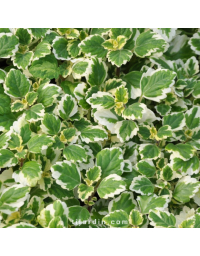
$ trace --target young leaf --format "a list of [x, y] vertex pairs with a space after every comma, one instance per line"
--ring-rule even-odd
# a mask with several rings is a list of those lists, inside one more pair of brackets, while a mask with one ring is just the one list
[[115, 174], [120, 175], [123, 173], [123, 169], [124, 165], [122, 152], [120, 148], [113, 148], [107, 149], [108, 148], [104, 149], [97, 154], [96, 161], [96, 165], [101, 167], [102, 173], [102, 178], [104, 178], [111, 174]]
[[130, 212], [129, 217], [129, 223], [132, 225], [137, 227], [138, 226], [142, 224], [144, 219], [143, 218], [142, 214], [137, 210], [134, 210], [134, 209]]

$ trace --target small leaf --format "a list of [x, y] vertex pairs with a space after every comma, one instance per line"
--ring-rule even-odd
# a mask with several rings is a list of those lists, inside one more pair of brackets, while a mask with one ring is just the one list
[[134, 226], [138, 226], [142, 224], [144, 219], [143, 218], [141, 213], [137, 210], [134, 210], [134, 209], [130, 212], [129, 217], [129, 223]]

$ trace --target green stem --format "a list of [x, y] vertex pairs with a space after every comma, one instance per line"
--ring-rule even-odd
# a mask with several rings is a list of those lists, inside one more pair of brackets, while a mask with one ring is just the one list
[[143, 96], [144, 95], [141, 95], [138, 101], [138, 103], [141, 103]]

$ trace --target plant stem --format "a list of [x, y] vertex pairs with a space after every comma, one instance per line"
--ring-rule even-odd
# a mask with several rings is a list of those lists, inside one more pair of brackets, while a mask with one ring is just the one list
[[138, 101], [138, 103], [141, 103], [143, 96], [144, 95], [141, 95]]

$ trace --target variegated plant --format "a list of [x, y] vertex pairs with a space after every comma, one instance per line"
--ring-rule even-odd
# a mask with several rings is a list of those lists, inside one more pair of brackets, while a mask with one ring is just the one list
[[200, 29], [152, 28], [145, 29], [127, 28], [92, 28], [88, 29], [64, 28], [19, 28], [7, 29], [0, 29], [0, 228], [7, 228], [142, 228], [152, 227], [173, 228], [200, 228], [200, 167], [199, 163], [200, 143], [200, 75], [199, 70], [200, 48]]

